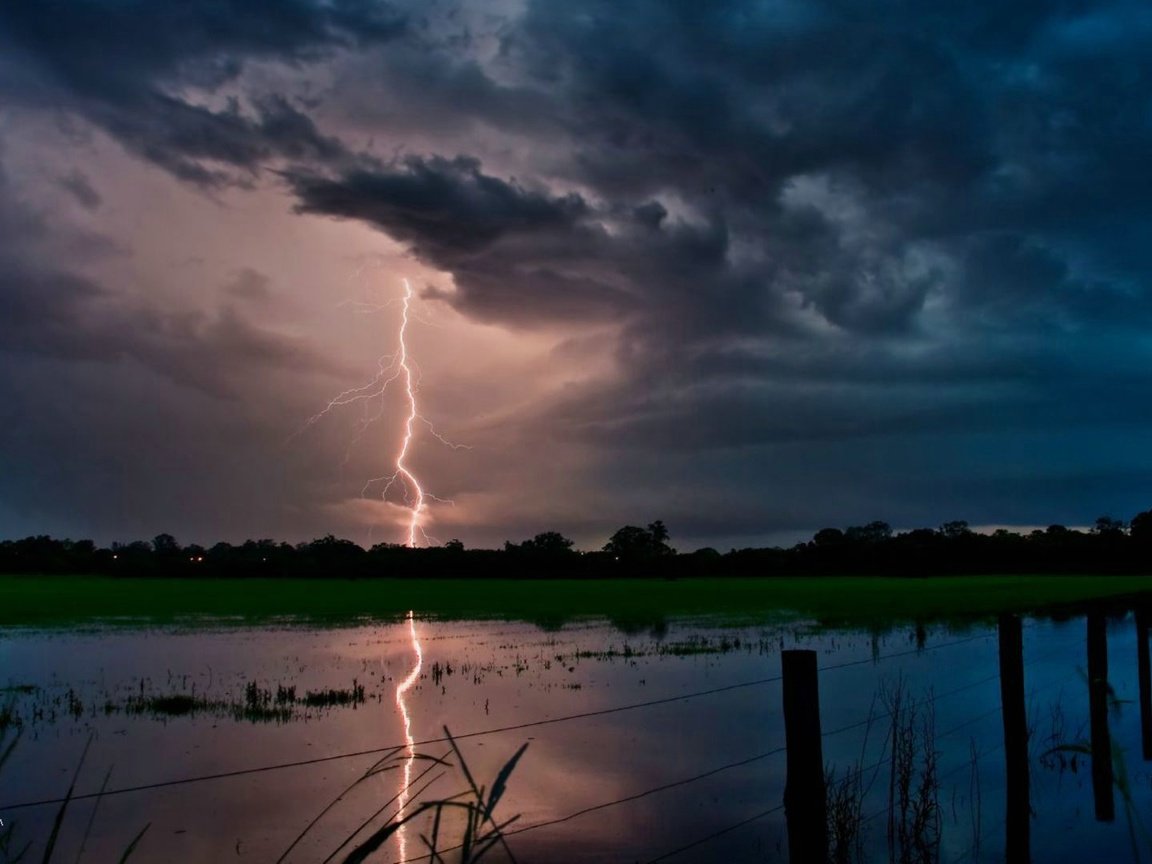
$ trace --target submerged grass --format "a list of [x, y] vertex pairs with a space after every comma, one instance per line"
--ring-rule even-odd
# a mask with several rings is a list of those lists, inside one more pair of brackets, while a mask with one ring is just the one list
[[91, 623], [153, 624], [194, 619], [239, 619], [249, 623], [294, 619], [314, 625], [368, 619], [399, 620], [411, 609], [432, 618], [525, 620], [553, 628], [580, 618], [607, 618], [627, 630], [659, 626], [665, 618], [707, 616], [734, 623], [803, 618], [836, 625], [877, 626], [924, 620], [973, 620], [1008, 612], [1030, 612], [1102, 598], [1152, 593], [1152, 576], [1086, 575], [1078, 576], [988, 576], [916, 578], [838, 577], [653, 580], [494, 580], [472, 579], [401, 580], [285, 579], [141, 579], [71, 576], [0, 576], [0, 626], [52, 627]]
[[[119, 714], [148, 717], [159, 720], [205, 715], [217, 718], [256, 723], [285, 723], [337, 708], [356, 708], [366, 703], [370, 697], [365, 687], [354, 678], [350, 687], [309, 690], [298, 696], [296, 686], [261, 687], [256, 681], [250, 681], [243, 687], [243, 698], [229, 698], [198, 693], [195, 688], [157, 692], [145, 688], [143, 680], [138, 691], [126, 696], [106, 693], [85, 699], [71, 687], [66, 691], [20, 690], [10, 695], [7, 702], [0, 706], [0, 732], [10, 727], [19, 731], [27, 725], [34, 729], [41, 723], [51, 723], [70, 717], [75, 720]], [[21, 700], [19, 694], [32, 697]]]
[[[336, 707], [355, 707], [366, 702], [365, 687], [354, 679], [351, 688], [332, 688], [315, 691], [306, 691], [303, 696], [297, 696], [295, 686], [278, 685], [275, 691], [269, 688], [262, 688], [255, 682], [249, 682], [245, 687], [243, 701], [228, 701], [208, 698], [195, 693], [139, 694], [128, 698], [121, 708], [129, 715], [146, 715], [154, 717], [176, 717], [204, 714], [254, 722], [287, 722], [295, 718], [297, 708], [325, 709]], [[109, 702], [104, 709], [105, 713], [114, 713], [119, 707]]]

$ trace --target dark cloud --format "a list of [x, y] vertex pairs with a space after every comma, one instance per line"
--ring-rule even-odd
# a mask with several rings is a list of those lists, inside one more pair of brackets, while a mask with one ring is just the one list
[[334, 161], [351, 159], [338, 141], [320, 135], [311, 120], [280, 98], [258, 99], [252, 111], [244, 111], [234, 99], [223, 110], [213, 110], [160, 92], [147, 92], [131, 103], [99, 102], [81, 106], [86, 117], [112, 134], [121, 144], [183, 180], [200, 186], [250, 185], [258, 171], [277, 158], [292, 160], [325, 159]]
[[82, 207], [89, 211], [97, 211], [103, 202], [103, 198], [93, 186], [87, 176], [79, 170], [75, 170], [59, 178], [58, 182], [62, 188], [69, 192]]
[[410, 157], [390, 168], [354, 172], [334, 179], [313, 175], [288, 175], [288, 179], [299, 200], [299, 211], [363, 220], [408, 243], [422, 261], [454, 275], [459, 294], [449, 298], [459, 308], [482, 319], [515, 320], [522, 323], [545, 320], [575, 321], [620, 314], [633, 303], [629, 295], [599, 272], [604, 267], [588, 267], [587, 247], [603, 244], [603, 235], [588, 204], [578, 195], [555, 196], [484, 174], [477, 160]]
[[477, 160], [461, 157], [454, 159], [410, 157], [393, 169], [373, 172], [359, 171], [334, 181], [307, 175], [290, 177], [303, 212], [315, 212], [365, 220], [424, 250], [429, 257], [464, 258], [500, 241], [503, 237], [542, 234], [568, 229], [587, 215], [587, 204], [578, 196], [551, 197], [545, 193], [528, 191], [515, 184], [484, 175]]
[[[500, 56], [482, 68], [447, 44], [406, 67], [395, 57], [384, 73], [395, 82], [392, 117], [411, 111], [426, 130], [485, 128], [529, 142], [533, 156], [502, 177], [467, 158], [411, 157], [391, 167], [289, 178], [302, 210], [362, 220], [409, 244], [418, 258], [454, 276], [456, 294], [437, 293], [469, 316], [516, 326], [612, 321], [620, 326], [619, 379], [542, 405], [529, 424], [597, 448], [697, 453], [823, 442], [828, 448], [918, 434], [1021, 434], [1050, 425], [1141, 424], [1149, 420], [1136, 401], [1117, 397], [1147, 387], [1141, 376], [1127, 376], [1105, 395], [1093, 385], [1138, 344], [1134, 331], [1148, 318], [1148, 268], [1133, 231], [1120, 253], [1113, 204], [1147, 224], [1138, 161], [1151, 136], [1140, 124], [1141, 40], [1108, 33], [1087, 51], [1068, 42], [1093, 14], [1110, 21], [1123, 12], [1092, 10], [1087, 4], [953, 5], [944, 10], [892, 3], [863, 17], [850, 3], [788, 5], [643, 3], [623, 16], [612, 3], [531, 4], [500, 31]], [[868, 483], [876, 466], [845, 468], [843, 483]], [[547, 94], [548, 107], [519, 122], [512, 115]], [[1069, 351], [1094, 360], [1066, 363]], [[536, 207], [531, 225], [516, 219]], [[1068, 391], [1084, 402], [1069, 408]]]
[[251, 57], [296, 63], [316, 56], [318, 52], [342, 45], [369, 44], [394, 38], [403, 23], [387, 3], [340, 0], [322, 3], [311, 0], [226, 0], [209, 4], [137, 0], [71, 0], [55, 2], [18, 1], [5, 4], [0, 19], [8, 43], [45, 67], [55, 80], [78, 92], [101, 98], [110, 95], [129, 96], [157, 81], [184, 82], [211, 87], [234, 77], [240, 64]]
[[[1147, 222], [1141, 162], [1148, 138], [1138, 93], [1151, 68], [1141, 39], [1120, 23], [1132, 9], [1079, 3], [948, 6], [944, 11], [891, 3], [862, 17], [851, 3], [759, 6], [738, 2], [689, 7], [644, 2], [624, 16], [610, 3], [585, 2], [564, 7], [538, 2], [500, 31], [501, 57], [488, 76], [454, 43], [426, 53], [418, 63], [386, 70], [426, 126], [466, 120], [539, 142], [538, 169], [628, 208], [671, 194], [705, 219], [719, 212], [734, 243], [759, 250], [762, 266], [755, 292], [792, 294], [840, 328], [881, 334], [912, 329], [931, 295], [954, 290], [940, 264], [962, 272], [971, 249], [989, 232], [1044, 251], [1054, 261], [1088, 256], [1116, 237], [1116, 225], [1101, 222], [1127, 203]], [[531, 112], [531, 127], [509, 119], [530, 95], [551, 97], [548, 110]], [[806, 182], [827, 185], [821, 209], [788, 192]], [[468, 87], [421, 87], [431, 67], [442, 81], [467, 73]], [[981, 265], [978, 277], [992, 293], [999, 277]], [[860, 237], [859, 223], [870, 223], [877, 230]], [[1112, 262], [1088, 261], [1106, 273]], [[697, 294], [711, 300], [707, 284]]]
[[303, 212], [363, 220], [408, 243], [419, 259], [454, 276], [456, 293], [430, 292], [480, 320], [515, 323], [520, 325], [604, 322], [635, 324], [637, 341], [659, 331], [682, 336], [691, 330], [711, 336], [787, 327], [783, 320], [771, 320], [780, 307], [779, 298], [765, 289], [765, 274], [729, 258], [729, 231], [721, 213], [699, 221], [667, 220], [664, 206], [655, 200], [630, 208], [593, 205], [577, 194], [556, 195], [486, 174], [477, 160], [409, 157], [396, 166], [354, 172], [335, 177], [291, 173], [286, 176]]
[[699, 195], [712, 194], [759, 210], [776, 194], [788, 176], [833, 168], [863, 173], [876, 180], [967, 182], [989, 162], [981, 141], [981, 109], [960, 54], [953, 50], [954, 29], [922, 12], [902, 19], [879, 11], [862, 21], [852, 4], [769, 5], [720, 3], [694, 8], [647, 1], [624, 17], [610, 3], [592, 2], [560, 8], [537, 1], [507, 38], [509, 54], [522, 62], [530, 74], [563, 93], [564, 124], [582, 140], [574, 166], [598, 188], [650, 195], [665, 187], [672, 176], [677, 187]]
[[255, 95], [247, 108], [231, 97], [221, 109], [197, 102], [187, 91], [198, 88], [210, 93], [235, 80], [249, 61], [267, 60], [289, 65], [313, 61], [336, 49], [387, 42], [404, 30], [403, 20], [386, 4], [359, 0], [264, 2], [181, 3], [176, 0], [113, 2], [98, 0], [41, 3], [17, 1], [0, 8], [0, 49], [6, 56], [1, 68], [21, 67], [12, 85], [0, 89], [10, 104], [70, 110], [105, 130], [127, 148], [186, 181], [202, 185], [244, 182], [269, 159], [332, 159], [346, 156], [341, 144], [318, 134], [311, 120], [278, 95]]

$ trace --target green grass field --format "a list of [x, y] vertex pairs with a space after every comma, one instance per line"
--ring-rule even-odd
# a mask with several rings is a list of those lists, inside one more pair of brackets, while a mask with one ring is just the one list
[[0, 626], [63, 627], [96, 623], [153, 624], [224, 618], [256, 623], [294, 617], [305, 623], [330, 624], [361, 619], [395, 620], [413, 609], [418, 616], [445, 619], [518, 619], [553, 626], [578, 618], [606, 618], [624, 627], [646, 627], [668, 618], [707, 616], [734, 622], [804, 618], [831, 624], [869, 627], [916, 620], [967, 620], [985, 618], [1003, 611], [1036, 612], [1098, 599], [1145, 595], [1152, 599], [1152, 576], [1011, 576], [943, 577], [922, 579], [859, 577], [591, 581], [557, 580], [522, 581], [502, 580], [195, 580], [46, 576], [0, 576]]

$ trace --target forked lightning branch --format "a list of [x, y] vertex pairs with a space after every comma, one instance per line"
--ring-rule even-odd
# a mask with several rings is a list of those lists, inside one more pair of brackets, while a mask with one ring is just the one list
[[[393, 471], [383, 476], [369, 479], [363, 486], [361, 494], [366, 497], [374, 485], [381, 484], [380, 499], [387, 502], [391, 494], [399, 494], [409, 513], [405, 544], [414, 548], [422, 541], [427, 544], [431, 541], [423, 529], [429, 500], [440, 500], [426, 491], [414, 472], [409, 461], [412, 453], [417, 421], [426, 424], [436, 439], [454, 449], [465, 446], [451, 443], [435, 432], [430, 422], [420, 413], [418, 401], [418, 382], [408, 345], [408, 330], [412, 315], [411, 305], [414, 296], [410, 281], [404, 278], [400, 320], [397, 332], [397, 347], [394, 353], [385, 355], [379, 360], [377, 373], [369, 383], [343, 392], [335, 397], [305, 425], [311, 425], [338, 407], [382, 399], [393, 383], [399, 382], [403, 390], [405, 410], [400, 443], [392, 461]], [[384, 416], [382, 409], [364, 423], [369, 425]]]

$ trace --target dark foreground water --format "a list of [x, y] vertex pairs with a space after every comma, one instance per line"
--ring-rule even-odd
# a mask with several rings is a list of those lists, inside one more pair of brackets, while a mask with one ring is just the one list
[[[801, 626], [730, 629], [685, 621], [652, 631], [624, 633], [607, 625], [585, 624], [548, 632], [526, 624], [413, 621], [332, 629], [282, 628], [0, 633], [0, 705], [10, 706], [5, 740], [20, 740], [0, 772], [0, 813], [12, 852], [31, 840], [27, 860], [39, 861], [60, 804], [21, 805], [63, 797], [79, 765], [76, 794], [107, 793], [70, 804], [52, 860], [92, 862], [115, 861], [147, 824], [132, 862], [276, 861], [319, 813], [384, 756], [383, 770], [351, 788], [301, 839], [284, 860], [321, 862], [366, 823], [361, 840], [398, 812], [468, 788], [458, 768], [436, 768], [412, 754], [444, 756], [443, 727], [450, 728], [476, 781], [489, 787], [504, 761], [528, 741], [494, 817], [520, 817], [508, 827], [507, 845], [520, 862], [786, 861], [789, 842], [783, 799], [787, 765], [781, 675], [782, 649], [816, 651], [822, 755], [834, 817], [832, 835], [846, 861], [1006, 861], [1006, 842], [1029, 844], [1034, 862], [1126, 861], [1152, 859], [1152, 774], [1142, 752], [1136, 626], [1132, 615], [1109, 618], [1089, 675], [1088, 620], [1023, 620], [1023, 690], [1008, 694], [1025, 707], [1026, 740], [1007, 749], [1022, 754], [1030, 785], [1023, 816], [1009, 816], [998, 631], [994, 624], [958, 630], [935, 624], [880, 633], [823, 631]], [[423, 818], [388, 840], [370, 860], [392, 862], [422, 855]], [[1089, 699], [1093, 676], [1099, 680], [1094, 727]], [[454, 841], [460, 827], [449, 819], [443, 833]]]

